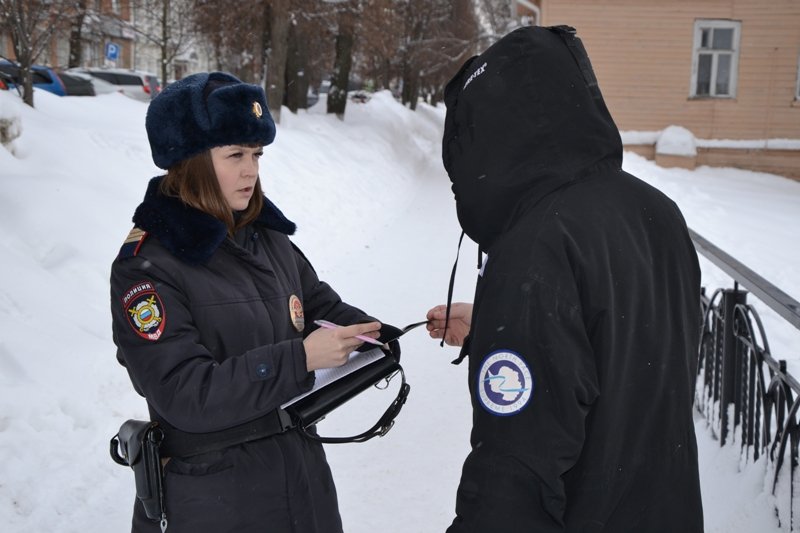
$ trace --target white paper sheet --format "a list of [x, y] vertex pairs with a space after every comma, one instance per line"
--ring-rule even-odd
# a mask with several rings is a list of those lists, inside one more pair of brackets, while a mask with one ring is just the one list
[[280, 407], [284, 408], [291, 405], [299, 400], [320, 389], [373, 362], [385, 357], [385, 353], [379, 348], [375, 348], [365, 352], [352, 352], [347, 363], [339, 367], [315, 370], [316, 378], [314, 386], [311, 390], [294, 398]]

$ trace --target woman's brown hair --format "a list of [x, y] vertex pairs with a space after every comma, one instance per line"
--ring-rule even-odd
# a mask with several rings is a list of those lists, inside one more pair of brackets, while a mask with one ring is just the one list
[[184, 203], [216, 218], [223, 222], [231, 235], [257, 218], [263, 208], [263, 194], [260, 183], [260, 177], [255, 184], [253, 194], [247, 207], [236, 218], [220, 190], [209, 149], [199, 154], [176, 164], [170, 168], [160, 184], [160, 190], [164, 195], [177, 197]]

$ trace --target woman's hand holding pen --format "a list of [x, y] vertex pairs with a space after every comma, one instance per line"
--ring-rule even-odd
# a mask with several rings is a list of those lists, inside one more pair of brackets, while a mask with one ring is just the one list
[[306, 355], [306, 365], [309, 372], [323, 368], [331, 368], [340, 366], [347, 362], [350, 353], [365, 342], [356, 336], [365, 336], [375, 339], [379, 337], [381, 324], [380, 322], [363, 323], [329, 329], [321, 327], [310, 334], [303, 341], [304, 348]]

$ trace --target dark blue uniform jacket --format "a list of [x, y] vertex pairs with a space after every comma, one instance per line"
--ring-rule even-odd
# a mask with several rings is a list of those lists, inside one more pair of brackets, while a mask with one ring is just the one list
[[[136, 390], [146, 398], [153, 419], [193, 434], [225, 429], [260, 417], [313, 386], [315, 374], [307, 372], [302, 338], [314, 328], [313, 320], [322, 318], [345, 325], [369, 319], [362, 311], [344, 303], [328, 285], [320, 281], [305, 257], [294, 248], [287, 237], [295, 228], [267, 199], [260, 218], [230, 239], [222, 222], [157, 192], [160, 178], [152, 179], [143, 203], [135, 210], [134, 223], [148, 234], [126, 245], [111, 268], [111, 304], [114, 337], [120, 362], [126, 367]], [[166, 465], [166, 503], [170, 532], [341, 532], [335, 488], [321, 445], [290, 431], [284, 434], [188, 458], [173, 457]], [[148, 521], [138, 503], [134, 513], [134, 531], [159, 531], [157, 523]], [[300, 300], [306, 328], [297, 331], [289, 305], [292, 294]]]

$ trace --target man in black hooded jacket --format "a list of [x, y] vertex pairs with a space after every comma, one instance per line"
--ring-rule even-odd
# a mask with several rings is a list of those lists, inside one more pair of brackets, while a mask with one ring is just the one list
[[447, 533], [582, 532], [698, 532], [704, 529], [692, 411], [700, 321], [700, 283], [697, 257], [678, 207], [665, 195], [621, 169], [622, 149], [619, 133], [605, 105], [584, 48], [571, 27], [524, 27], [507, 35], [482, 54], [469, 60], [445, 88], [447, 110], [442, 157], [452, 182], [460, 225], [485, 254], [473, 305], [453, 304], [449, 332], [444, 331], [446, 311], [443, 305], [429, 311], [431, 335], [462, 346], [462, 358], [469, 355], [469, 384], [473, 407], [472, 450], [465, 462], [457, 495], [456, 518]]

